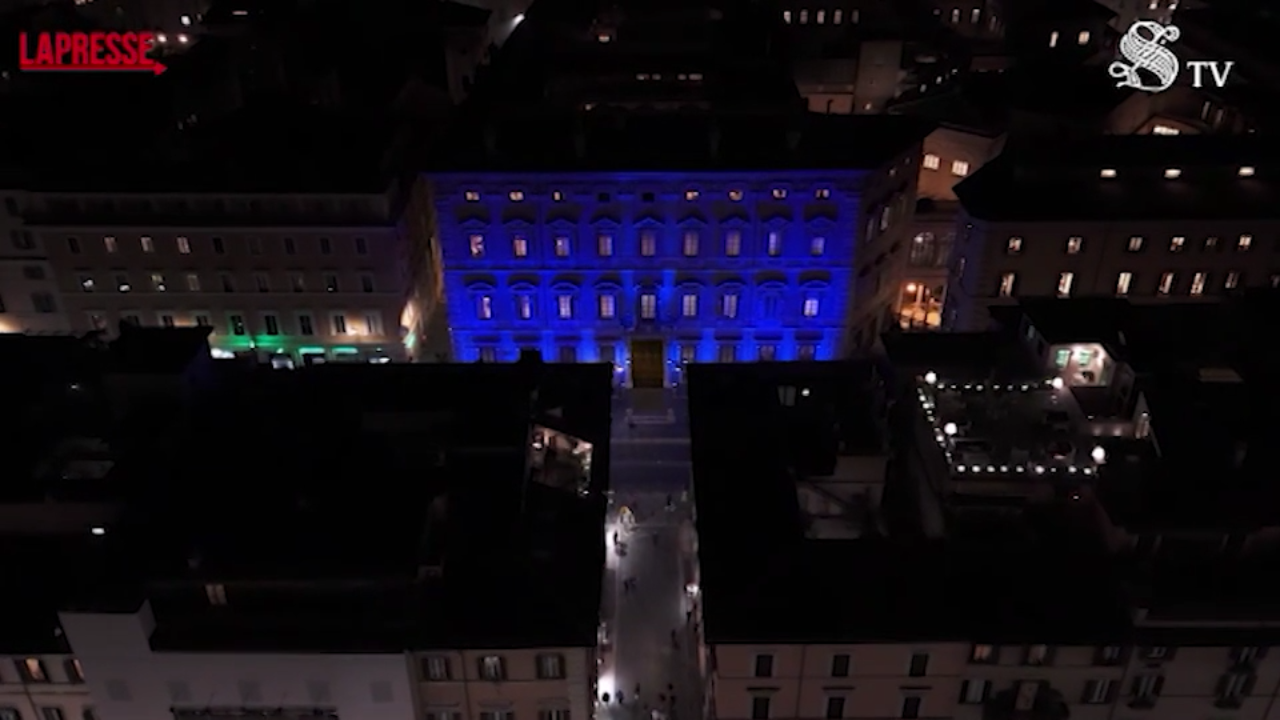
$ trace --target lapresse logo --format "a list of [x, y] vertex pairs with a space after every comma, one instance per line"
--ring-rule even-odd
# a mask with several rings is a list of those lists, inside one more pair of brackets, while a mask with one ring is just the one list
[[[1118, 80], [1117, 87], [1129, 87], [1152, 93], [1162, 92], [1170, 88], [1179, 76], [1181, 69], [1179, 58], [1167, 45], [1178, 40], [1182, 33], [1178, 27], [1147, 20], [1140, 20], [1131, 25], [1119, 42], [1119, 53], [1124, 59], [1113, 62], [1108, 69], [1109, 74]], [[1214, 87], [1225, 87], [1235, 61], [1188, 61], [1185, 66], [1192, 71], [1192, 87], [1203, 88], [1207, 82]]]

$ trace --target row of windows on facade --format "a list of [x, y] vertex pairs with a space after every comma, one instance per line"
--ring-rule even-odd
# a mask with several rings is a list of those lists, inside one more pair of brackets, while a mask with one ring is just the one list
[[[169, 198], [158, 200], [140, 197], [122, 198], [83, 198], [51, 197], [43, 200], [43, 208], [52, 214], [73, 215], [86, 211], [97, 214], [117, 212], [134, 215], [158, 211], [170, 214], [189, 214], [193, 211], [210, 211], [218, 214], [257, 215], [265, 213], [300, 212], [331, 217], [347, 213], [366, 214], [383, 200], [375, 202], [367, 199], [309, 199], [275, 198], [264, 200], [252, 199], [192, 198]], [[17, 205], [5, 200], [12, 214], [17, 215]]]
[[[252, 255], [262, 255], [274, 249], [268, 245], [269, 240], [259, 237], [251, 237], [247, 239], [247, 251]], [[138, 248], [142, 253], [153, 254], [161, 251], [155, 237], [144, 235], [137, 238]], [[193, 253], [193, 243], [188, 236], [175, 236], [173, 240], [173, 248], [179, 254], [188, 255]], [[108, 254], [115, 254], [121, 251], [122, 244], [120, 239], [115, 236], [103, 236], [102, 241], [103, 250]], [[299, 241], [292, 237], [283, 237], [280, 242], [280, 250], [287, 255], [297, 255], [299, 247]], [[34, 249], [34, 240], [29, 233], [15, 234], [12, 238], [15, 246], [19, 249]], [[328, 237], [318, 237], [315, 246], [319, 254], [330, 255], [334, 253], [334, 241]], [[214, 255], [227, 255], [227, 243], [222, 237], [212, 237], [208, 244]], [[368, 255], [369, 245], [365, 237], [354, 237], [352, 241], [352, 251], [358, 255]], [[66, 237], [68, 251], [72, 254], [82, 254], [85, 248], [80, 238], [76, 237]]]
[[[1183, 174], [1183, 169], [1175, 167], [1168, 167], [1163, 170], [1163, 178], [1170, 180], [1175, 180], [1181, 178]], [[1253, 177], [1256, 173], [1256, 167], [1247, 165], [1235, 168], [1235, 173], [1238, 177], [1247, 178]], [[1119, 177], [1119, 171], [1114, 168], [1104, 168], [1099, 171], [1099, 176], [1104, 179], [1115, 179]]]
[[[45, 684], [56, 683], [60, 681], [72, 684], [81, 684], [85, 682], [83, 668], [79, 660], [75, 658], [69, 658], [62, 661], [62, 678], [55, 678], [42, 659], [35, 657], [27, 657], [13, 660], [13, 664], [20, 682], [28, 684]], [[4, 675], [0, 673], [0, 683], [4, 683]]]
[[[730, 201], [738, 202], [746, 199], [746, 191], [739, 189], [731, 189], [726, 192], [726, 196]], [[463, 193], [464, 201], [473, 203], [482, 201], [482, 193], [477, 190], [468, 190]], [[527, 197], [525, 192], [521, 190], [512, 190], [507, 193], [508, 200], [512, 202], [524, 202]], [[702, 191], [695, 189], [686, 189], [683, 193], [684, 200], [691, 202], [701, 199]], [[783, 200], [789, 197], [789, 191], [784, 188], [775, 188], [770, 191], [770, 197], [776, 200]], [[831, 198], [831, 191], [828, 187], [814, 190], [813, 196], [814, 200], [825, 200]], [[567, 195], [561, 191], [555, 190], [550, 192], [550, 199], [554, 202], [564, 202]], [[656, 202], [657, 196], [655, 192], [641, 192], [641, 202]], [[614, 196], [609, 193], [597, 193], [597, 202], [612, 202]], [[654, 79], [661, 79], [661, 76], [651, 76]]]
[[[537, 711], [537, 720], [571, 720], [570, 710], [566, 708], [542, 708]], [[435, 709], [425, 712], [425, 720], [464, 720], [463, 714], [459, 710], [445, 709]], [[481, 710], [479, 714], [479, 720], [516, 720], [516, 712], [509, 710]]]
[[[453, 664], [448, 656], [430, 655], [421, 660], [422, 679], [430, 681], [449, 681], [456, 680]], [[536, 679], [563, 679], [566, 675], [565, 657], [558, 653], [538, 653], [534, 659], [534, 670]], [[487, 655], [476, 660], [479, 677], [484, 680], [495, 681], [504, 681], [508, 679], [506, 658], [500, 655]]]
[[[717, 317], [730, 320], [739, 318], [741, 293], [731, 291], [720, 294]], [[557, 319], [568, 320], [577, 318], [577, 297], [570, 292], [555, 296], [555, 311]], [[637, 313], [641, 320], [656, 320], [658, 313], [658, 297], [656, 292], [640, 293], [637, 299]], [[516, 318], [523, 320], [535, 320], [536, 303], [531, 293], [521, 293], [516, 296], [514, 311]], [[610, 293], [597, 296], [596, 308], [598, 319], [608, 320], [617, 318], [617, 295]], [[698, 318], [701, 295], [690, 292], [680, 296], [680, 315], [684, 318]], [[777, 318], [783, 300], [777, 293], [770, 293], [761, 298], [760, 316], [765, 319]], [[476, 297], [476, 317], [480, 320], [492, 320], [495, 316], [493, 295], [481, 294]], [[804, 318], [815, 318], [819, 316], [821, 308], [821, 299], [815, 290], [802, 299], [800, 309]]]
[[[784, 10], [782, 14], [783, 21], [788, 24], [795, 22], [802, 25], [810, 23], [811, 14], [814, 23], [820, 25], [828, 23], [828, 17], [831, 25], [839, 25], [844, 23], [846, 19], [845, 11], [840, 8], [830, 9], [816, 9], [811, 12], [809, 9], [802, 9], [795, 12], [791, 10]], [[860, 22], [860, 9], [849, 9], [847, 17], [849, 23], [855, 24]]]
[[[641, 230], [638, 240], [638, 249], [640, 257], [656, 257], [658, 250], [658, 232], [651, 230]], [[729, 230], [723, 234], [723, 253], [725, 257], [740, 257], [743, 251], [743, 235], [741, 231]], [[685, 231], [682, 237], [681, 250], [684, 257], [698, 257], [702, 246], [702, 233], [695, 231]], [[601, 257], [614, 257], [616, 249], [615, 236], [608, 234], [601, 234], [596, 236], [596, 256]], [[573, 255], [573, 241], [570, 235], [556, 235], [552, 243], [554, 256], [567, 259]], [[765, 253], [771, 257], [780, 257], [783, 252], [784, 240], [782, 232], [772, 231], [766, 234]], [[530, 241], [527, 236], [517, 234], [511, 238], [511, 251], [513, 256], [519, 258], [530, 257]], [[470, 234], [468, 240], [469, 251], [472, 258], [478, 259], [486, 257], [486, 237], [481, 234]], [[816, 257], [824, 255], [827, 239], [815, 236], [809, 239], [808, 255]]]
[[[58, 312], [58, 304], [54, 294], [47, 292], [31, 292], [30, 297], [32, 310], [38, 314], [53, 314]], [[0, 314], [4, 314], [9, 312], [9, 307], [3, 295], [0, 295]]]
[[[180, 285], [176, 286], [167, 274], [160, 272], [150, 272], [147, 277], [147, 289], [152, 292], [163, 293], [179, 289], [189, 292], [208, 292], [199, 272], [182, 272]], [[339, 273], [323, 273], [321, 279], [321, 288], [312, 290], [307, 282], [306, 272], [294, 271], [287, 274], [287, 289], [295, 293], [317, 292], [334, 293], [344, 292]], [[272, 281], [272, 273], [256, 271], [253, 275], [253, 290], [259, 293], [268, 293], [279, 288]], [[221, 293], [240, 293], [236, 273], [222, 272], [217, 275], [217, 288]], [[129, 293], [136, 289], [130, 275], [124, 272], [115, 272], [111, 277], [111, 284], [118, 293]], [[100, 290], [99, 283], [93, 274], [83, 271], [77, 274], [77, 282], [82, 292], [92, 293]], [[359, 276], [359, 292], [368, 294], [376, 292], [374, 274], [364, 273]], [[44, 279], [44, 270], [38, 266], [28, 266], [23, 273], [29, 279]]]
[[[697, 72], [691, 73], [676, 73], [673, 78], [681, 82], [700, 82], [704, 80], [704, 74]], [[665, 78], [669, 80], [672, 76], [666, 75], [659, 73], [637, 73], [635, 77], [639, 81], [661, 81]]]
[[[231, 312], [226, 314], [226, 332], [232, 336], [243, 337], [251, 335], [278, 336], [284, 335], [315, 336], [317, 328], [314, 314], [307, 312], [294, 313], [294, 326], [287, 325], [280, 314], [269, 312], [259, 314], [259, 322], [251, 328], [244, 314]], [[338, 312], [329, 314], [330, 335], [339, 336], [383, 336], [382, 313], [371, 311], [362, 315], [361, 322], [350, 318], [350, 313]], [[104, 312], [90, 311], [87, 315], [91, 327], [98, 330], [110, 330], [110, 325]], [[140, 311], [123, 311], [118, 315], [122, 323], [141, 327], [146, 324]], [[164, 311], [155, 314], [157, 326], [171, 328], [180, 326], [176, 314]], [[197, 312], [190, 314], [194, 325], [217, 330], [209, 314]]]
[[[1087, 30], [1081, 30], [1076, 35], [1076, 41], [1077, 45], [1083, 46], [1088, 44], [1091, 38], [1091, 33]], [[1051, 49], [1059, 46], [1060, 40], [1060, 34], [1057, 30], [1050, 32], [1048, 45]]]
[[[1081, 254], [1084, 249], [1084, 237], [1072, 236], [1065, 239], [1064, 252], [1070, 255]], [[1201, 252], [1220, 252], [1229, 244], [1221, 242], [1219, 237], [1211, 236], [1205, 238], [1199, 246]], [[1238, 236], [1232, 246], [1237, 252], [1247, 252], [1255, 247], [1254, 238], [1252, 234], [1243, 234]], [[1131, 236], [1126, 243], [1126, 251], [1132, 253], [1142, 252], [1150, 246], [1144, 236]], [[1192, 248], [1185, 236], [1174, 236], [1169, 240], [1168, 249], [1169, 253], [1180, 253]], [[1024, 251], [1024, 239], [1019, 236], [1012, 236], [1007, 241], [1005, 250], [1007, 255], [1016, 256]], [[1280, 244], [1277, 244], [1275, 249], [1280, 250]]]
[[[39, 720], [67, 720], [67, 716], [62, 707], [47, 705], [42, 705], [35, 708], [39, 711]], [[17, 707], [0, 705], [0, 720], [26, 720], [21, 711]], [[81, 720], [98, 720], [98, 715], [93, 707], [84, 707], [81, 712]]]
[[[970, 165], [967, 161], [957, 160], [953, 160], [950, 169], [951, 174], [957, 177], [964, 177], [968, 175], [970, 171]], [[941, 164], [941, 159], [939, 155], [928, 153], [922, 157], [922, 167], [927, 170], [939, 171]]]
[[[1159, 296], [1170, 296], [1178, 293], [1180, 288], [1178, 273], [1171, 271], [1159, 273], [1153, 294]], [[1190, 296], [1197, 297], [1205, 294], [1210, 288], [1211, 272], [1193, 272], [1186, 292]], [[1013, 297], [1018, 291], [1018, 281], [1017, 274], [1013, 272], [1002, 273], [998, 283], [997, 295], [1001, 297]], [[1135, 272], [1123, 271], [1117, 275], [1114, 291], [1117, 296], [1127, 296], [1134, 292]], [[1074, 288], [1075, 272], [1061, 272], [1058, 276], [1055, 293], [1060, 298], [1070, 297]], [[1221, 291], [1232, 291], [1244, 284], [1244, 273], [1240, 271], [1228, 271], [1222, 276]], [[1272, 273], [1268, 279], [1269, 286], [1275, 288], [1280, 287], [1280, 273]]]
[[[716, 360], [720, 363], [733, 363], [750, 358], [741, 352], [738, 344], [727, 342], [716, 344]], [[754, 359], [763, 362], [772, 362], [779, 359], [779, 345], [771, 343], [756, 343]], [[604, 342], [596, 346], [598, 362], [618, 363], [617, 343]], [[698, 361], [698, 343], [683, 343], [678, 346], [680, 361], [684, 366]], [[492, 363], [500, 361], [498, 348], [488, 345], [482, 345], [475, 351], [475, 358], [481, 362]], [[575, 345], [562, 345], [557, 348], [557, 361], [563, 363], [577, 363], [579, 347]], [[796, 346], [796, 361], [812, 361], [817, 357], [818, 345], [811, 343], [801, 343]]]
[[[964, 13], [960, 7], [953, 7], [949, 14], [949, 19], [952, 24], [961, 24], [966, 19]], [[982, 18], [982, 9], [974, 7], [970, 9], [967, 19], [969, 24], [976, 25], [981, 24]], [[998, 17], [993, 12], [988, 18], [988, 27], [993, 31], [998, 27], [999, 21]], [[934, 16], [941, 16], [942, 12], [942, 8], [934, 8]]]

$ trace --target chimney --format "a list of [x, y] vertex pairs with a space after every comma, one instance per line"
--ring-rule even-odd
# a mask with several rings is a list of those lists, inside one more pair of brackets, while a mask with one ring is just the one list
[[717, 124], [713, 123], [710, 128], [708, 138], [710, 155], [713, 160], [719, 158], [721, 137], [720, 130]]
[[786, 135], [786, 140], [788, 151], [794, 151], [798, 149], [802, 136], [801, 131], [797, 130], [789, 130]]
[[484, 139], [485, 151], [488, 156], [492, 158], [497, 156], [497, 132], [495, 127], [491, 124], [485, 126], [484, 131]]

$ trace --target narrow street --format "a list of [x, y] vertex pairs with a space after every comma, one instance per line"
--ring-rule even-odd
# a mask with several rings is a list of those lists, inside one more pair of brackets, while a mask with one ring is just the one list
[[687, 493], [690, 479], [689, 438], [682, 397], [651, 390], [637, 402], [625, 392], [616, 407], [612, 443], [611, 475], [614, 497], [610, 518], [610, 571], [607, 576], [605, 621], [609, 628], [612, 645], [601, 671], [601, 700], [598, 716], [610, 720], [695, 720], [700, 717], [700, 686], [693, 649], [689, 599], [685, 591], [686, 539], [690, 518]]

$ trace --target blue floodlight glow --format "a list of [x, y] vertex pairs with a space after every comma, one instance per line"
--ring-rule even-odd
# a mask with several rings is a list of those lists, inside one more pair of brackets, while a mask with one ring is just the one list
[[552, 362], [614, 362], [625, 380], [637, 342], [645, 342], [649, 364], [657, 347], [665, 364], [663, 384], [676, 383], [686, 362], [825, 360], [839, 356], [851, 293], [859, 202], [857, 172], [792, 172], [756, 173], [516, 175], [434, 176], [436, 216], [454, 357], [460, 361], [510, 362], [528, 348]]

